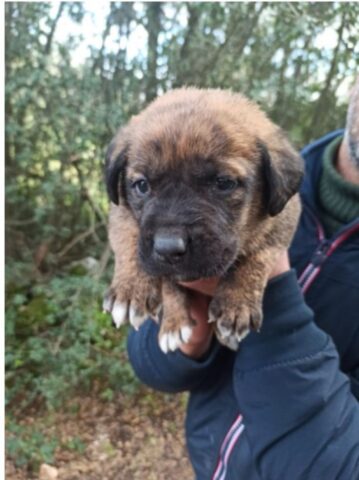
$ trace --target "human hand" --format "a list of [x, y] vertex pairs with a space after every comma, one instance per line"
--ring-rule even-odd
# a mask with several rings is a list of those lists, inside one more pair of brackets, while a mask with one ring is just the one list
[[[182, 286], [188, 289], [189, 301], [189, 310], [191, 318], [196, 321], [196, 325], [193, 329], [189, 342], [180, 346], [180, 350], [185, 354], [192, 358], [198, 358], [205, 354], [209, 347], [213, 336], [213, 324], [208, 324], [208, 307], [211, 299], [219, 282], [219, 277], [211, 277], [190, 282], [180, 282]], [[289, 270], [290, 268], [289, 260], [287, 250], [280, 255], [268, 278], [271, 279]]]
[[[190, 316], [195, 322], [190, 339], [187, 343], [182, 343], [179, 348], [185, 354], [192, 358], [198, 358], [206, 353], [210, 346], [213, 335], [213, 324], [208, 323], [208, 307], [212, 297], [202, 292], [206, 290], [206, 280], [197, 280], [199, 281], [180, 284], [190, 289], [188, 291], [189, 312]], [[214, 293], [214, 287], [207, 291], [209, 292]], [[193, 288], [189, 284], [195, 284]]]
[[288, 252], [284, 250], [278, 257], [277, 261], [269, 275], [268, 280], [270, 280], [290, 270], [290, 266]]

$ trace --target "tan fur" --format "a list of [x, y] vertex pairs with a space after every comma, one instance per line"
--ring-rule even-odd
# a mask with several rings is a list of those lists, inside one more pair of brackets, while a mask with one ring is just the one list
[[122, 206], [118, 207], [111, 205], [109, 227], [109, 238], [112, 249], [115, 253], [115, 271], [111, 287], [111, 292], [115, 295], [118, 302], [132, 302], [137, 313], [143, 316], [147, 313], [156, 317], [157, 310], [162, 302], [161, 295], [161, 284], [160, 280], [151, 278], [139, 268], [137, 257], [138, 228], [136, 223], [128, 210]]
[[[157, 99], [143, 112], [131, 120], [126, 128], [121, 130], [113, 142], [112, 161], [127, 144], [129, 162], [126, 173], [128, 177], [135, 180], [144, 164], [150, 162], [152, 171], [159, 173], [170, 167], [180, 170], [189, 157], [196, 155], [216, 157], [221, 163], [224, 174], [233, 174], [244, 179], [257, 173], [260, 160], [258, 153], [258, 139], [266, 145], [275, 169], [282, 170], [286, 161], [291, 162], [296, 154], [281, 130], [268, 119], [258, 106], [241, 95], [219, 90], [199, 90], [190, 88], [172, 91]], [[234, 343], [235, 348], [240, 338], [250, 328], [259, 329], [262, 319], [262, 297], [267, 280], [280, 252], [288, 248], [294, 232], [299, 213], [299, 196], [293, 195], [279, 215], [263, 217], [262, 190], [264, 185], [258, 177], [257, 192], [251, 202], [243, 204], [241, 220], [234, 227], [241, 237], [241, 245], [233, 274], [221, 280], [210, 306], [210, 320], [217, 322], [217, 335], [223, 343], [234, 346], [231, 338], [235, 332], [238, 338]], [[188, 317], [185, 294], [167, 279], [154, 279], [143, 272], [137, 260], [138, 224], [125, 204], [111, 205], [109, 235], [116, 262], [111, 291], [117, 301], [131, 303], [144, 318], [147, 314], [156, 315], [159, 305], [163, 303], [163, 317], [160, 334], [178, 331], [181, 326], [193, 324]], [[218, 320], [222, 323], [218, 329]]]

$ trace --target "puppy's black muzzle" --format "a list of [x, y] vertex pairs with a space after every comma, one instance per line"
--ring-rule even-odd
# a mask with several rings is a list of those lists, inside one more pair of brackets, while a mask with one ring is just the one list
[[231, 219], [219, 202], [214, 202], [212, 196], [208, 198], [202, 188], [199, 192], [180, 181], [171, 181], [167, 176], [161, 189], [158, 185], [155, 195], [147, 201], [141, 213], [140, 226], [139, 253], [139, 259], [145, 271], [152, 276], [164, 276], [175, 279], [194, 279], [223, 273], [233, 261], [236, 255], [237, 238], [233, 237], [231, 230]]
[[187, 250], [189, 239], [185, 229], [175, 228], [169, 228], [161, 228], [155, 233], [153, 243], [153, 248], [156, 255], [160, 260], [167, 261], [171, 263], [178, 261], [181, 261]]

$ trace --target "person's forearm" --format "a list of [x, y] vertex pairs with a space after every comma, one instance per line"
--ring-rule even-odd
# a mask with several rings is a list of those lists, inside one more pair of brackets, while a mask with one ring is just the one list
[[330, 338], [314, 324], [312, 312], [306, 305], [300, 292], [294, 272], [290, 272], [274, 279], [267, 288], [264, 300], [264, 320], [261, 333], [252, 333], [243, 341], [236, 357], [234, 369], [234, 386], [239, 409], [243, 416], [247, 435], [253, 450], [253, 461], [261, 472], [261, 479], [284, 478], [314, 480], [328, 478], [344, 480], [358, 477], [359, 455], [359, 406], [351, 393], [348, 378], [340, 372], [338, 355]]
[[138, 332], [133, 330], [130, 332], [127, 345], [129, 358], [135, 372], [141, 381], [149, 386], [158, 390], [169, 392], [178, 392], [198, 388], [209, 379], [213, 383], [218, 377], [217, 372], [221, 370], [222, 366], [226, 364], [228, 355], [234, 355], [229, 350], [222, 347], [215, 341], [212, 342], [209, 349], [206, 353], [205, 358], [197, 359], [191, 358], [180, 351], [170, 352], [166, 354], [161, 351], [158, 344], [158, 326], [153, 320], [149, 319], [140, 327]]

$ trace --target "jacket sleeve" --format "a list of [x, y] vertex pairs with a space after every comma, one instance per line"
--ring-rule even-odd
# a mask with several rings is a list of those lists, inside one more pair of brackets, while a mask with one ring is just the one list
[[349, 378], [351, 382], [351, 389], [357, 400], [359, 400], [359, 366], [350, 371]]
[[251, 333], [243, 342], [235, 360], [233, 375], [234, 386], [239, 408], [243, 416], [246, 432], [252, 452], [254, 465], [261, 480], [277, 479], [306, 480], [359, 480], [359, 405], [351, 391], [349, 378], [340, 371], [337, 351], [330, 337], [315, 325], [312, 312], [305, 304], [293, 270], [274, 279], [268, 284], [264, 299], [264, 321], [261, 333]]
[[200, 389], [210, 378], [213, 385], [213, 378], [221, 378], [215, 373], [224, 368], [228, 368], [228, 361], [234, 357], [233, 353], [223, 347], [214, 339], [208, 353], [201, 360], [194, 360], [182, 354], [179, 350], [165, 354], [160, 349], [158, 343], [158, 334], [159, 326], [152, 320], [148, 318], [140, 328], [138, 332], [131, 330], [128, 339], [127, 347], [128, 351], [129, 359], [136, 374], [143, 383], [157, 390], [173, 393], [182, 391]]
[[359, 403], [359, 321], [356, 331], [351, 335], [350, 340], [351, 338], [351, 343], [346, 352], [346, 356], [350, 356], [351, 361], [351, 365], [346, 365], [345, 372], [348, 376], [350, 380], [351, 384], [351, 390], [353, 394], [356, 398]]

